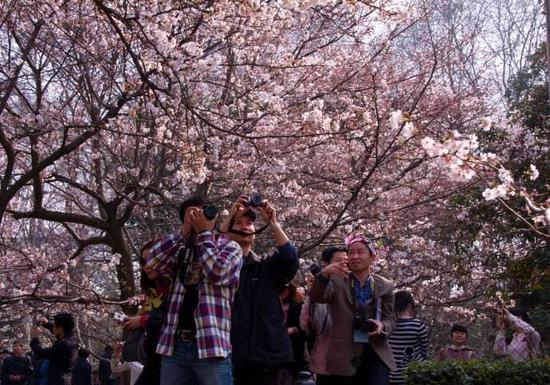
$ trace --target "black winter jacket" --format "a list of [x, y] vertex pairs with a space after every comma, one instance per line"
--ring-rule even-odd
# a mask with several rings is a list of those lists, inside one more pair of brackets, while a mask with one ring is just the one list
[[92, 370], [90, 362], [85, 358], [79, 357], [76, 362], [72, 371], [72, 385], [91, 385], [91, 375]]
[[[5, 358], [2, 365], [0, 375], [0, 382], [4, 385], [24, 385], [28, 383], [32, 376], [33, 371], [30, 358], [27, 356], [18, 357], [10, 356]], [[19, 380], [10, 380], [9, 377], [11, 375], [17, 375], [21, 376]]]
[[298, 268], [298, 258], [296, 249], [292, 244], [288, 243], [277, 248], [276, 252], [270, 257], [258, 259], [253, 252], [245, 257], [241, 271], [239, 287], [235, 295], [232, 311], [232, 323], [231, 338], [233, 361], [238, 362], [251, 362], [270, 365], [278, 365], [292, 362], [292, 350], [284, 319], [284, 315], [279, 296], [282, 289], [294, 276]]
[[71, 335], [58, 340], [49, 348], [44, 348], [41, 346], [38, 338], [33, 338], [30, 343], [31, 347], [36, 359], [49, 359], [48, 372], [48, 376], [47, 385], [65, 385], [64, 376], [69, 375], [71, 372], [72, 366], [76, 352], [77, 345], [76, 341]]

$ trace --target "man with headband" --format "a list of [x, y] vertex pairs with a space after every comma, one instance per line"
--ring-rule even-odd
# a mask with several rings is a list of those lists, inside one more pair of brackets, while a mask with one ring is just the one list
[[330, 264], [318, 274], [311, 290], [311, 299], [317, 302], [328, 303], [333, 324], [332, 334], [328, 346], [326, 369], [331, 374], [324, 383], [344, 385], [353, 384], [385, 385], [389, 383], [389, 370], [395, 370], [395, 363], [386, 337], [392, 332], [395, 321], [394, 309], [393, 282], [371, 272], [373, 265], [377, 258], [374, 244], [367, 238], [361, 235], [350, 235], [345, 240], [348, 251], [348, 260]]
[[274, 253], [267, 257], [260, 257], [252, 249], [256, 231], [254, 222], [257, 216], [248, 203], [249, 197], [241, 195], [230, 209], [230, 214], [220, 226], [220, 230], [241, 246], [243, 253], [243, 265], [241, 270], [239, 287], [235, 295], [232, 312], [232, 320], [231, 341], [233, 349], [234, 379], [235, 385], [270, 385], [278, 374], [279, 369], [292, 361], [292, 350], [284, 320], [284, 316], [279, 294], [284, 287], [294, 276], [298, 268], [297, 250], [291, 243], [277, 220], [276, 211], [267, 200], [263, 200], [256, 209], [271, 232], [276, 248]]

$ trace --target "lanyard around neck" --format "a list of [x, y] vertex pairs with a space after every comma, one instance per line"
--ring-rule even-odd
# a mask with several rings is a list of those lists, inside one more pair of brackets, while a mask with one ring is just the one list
[[[361, 316], [366, 317], [366, 304], [358, 304], [356, 294], [355, 287], [356, 281], [360, 286], [360, 282], [353, 275], [349, 280], [350, 294], [352, 298], [354, 312], [358, 315], [363, 315]], [[381, 302], [380, 298], [375, 298], [375, 288], [373, 276], [369, 274], [366, 284], [370, 285], [370, 298], [374, 299], [373, 319], [381, 321]]]

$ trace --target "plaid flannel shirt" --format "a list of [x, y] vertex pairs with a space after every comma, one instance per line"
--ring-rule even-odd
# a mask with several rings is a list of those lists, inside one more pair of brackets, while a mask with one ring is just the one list
[[508, 346], [506, 343], [504, 330], [499, 330], [496, 337], [493, 352], [498, 356], [508, 357], [514, 361], [524, 361], [537, 358], [540, 356], [540, 334], [529, 324], [517, 317], [511, 314], [508, 314], [508, 318], [514, 328], [521, 329], [521, 332], [514, 332], [512, 340]]
[[[216, 240], [211, 232], [207, 231], [197, 234], [194, 246], [200, 251], [193, 256], [194, 260], [200, 262], [202, 269], [202, 276], [198, 289], [200, 298], [194, 314], [199, 359], [221, 357], [227, 357], [231, 352], [230, 336], [231, 322], [231, 308], [234, 294], [238, 287], [240, 270], [242, 263], [242, 250], [238, 244], [224, 237], [220, 237]], [[177, 264], [177, 256], [180, 249], [185, 247], [185, 238], [179, 233], [174, 233], [163, 239], [152, 247], [147, 265], [162, 275], [175, 276], [173, 291], [157, 348], [156, 353], [170, 357], [173, 353], [179, 313], [185, 293], [185, 288], [178, 278], [175, 271]]]

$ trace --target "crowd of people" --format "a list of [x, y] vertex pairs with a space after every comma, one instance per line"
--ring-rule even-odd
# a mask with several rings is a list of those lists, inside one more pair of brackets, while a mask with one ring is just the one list
[[[377, 254], [373, 241], [362, 235], [350, 234], [341, 246], [330, 246], [323, 251], [319, 266], [314, 266], [305, 290], [294, 285], [293, 280], [298, 270], [298, 252], [278, 221], [276, 211], [270, 202], [256, 195], [250, 196], [240, 195], [216, 230], [216, 209], [201, 197], [192, 196], [180, 205], [181, 228], [164, 238], [146, 243], [139, 254], [142, 271], [141, 286], [146, 298], [138, 313], [120, 320], [128, 338], [123, 345], [106, 349], [101, 358], [99, 371], [100, 385], [111, 385], [118, 376], [133, 385], [292, 385], [301, 371], [310, 371], [316, 384], [404, 384], [403, 373], [410, 362], [426, 360], [428, 356], [429, 328], [416, 316], [415, 301], [408, 291], [395, 291], [393, 282], [373, 272]], [[56, 340], [50, 348], [42, 347], [38, 338], [39, 328], [32, 329], [31, 356], [24, 355], [23, 344], [16, 342], [10, 355], [2, 359], [0, 385], [46, 384], [51, 385], [87, 385], [92, 383], [88, 350], [79, 347], [73, 333], [74, 320], [70, 314], [60, 313], [49, 323], [44, 320], [42, 327], [50, 328]], [[503, 308], [497, 322], [498, 331], [493, 353], [515, 360], [526, 360], [540, 356], [540, 336], [529, 324], [525, 314], [513, 313]], [[437, 360], [464, 360], [481, 358], [480, 352], [467, 345], [468, 330], [464, 325], [454, 324], [451, 329], [451, 343], [436, 353]], [[254, 250], [255, 235], [268, 228], [275, 248], [271, 255], [259, 255]], [[506, 341], [505, 326], [513, 327], [513, 340]], [[256, 224], [259, 216], [265, 224], [261, 229]]]

